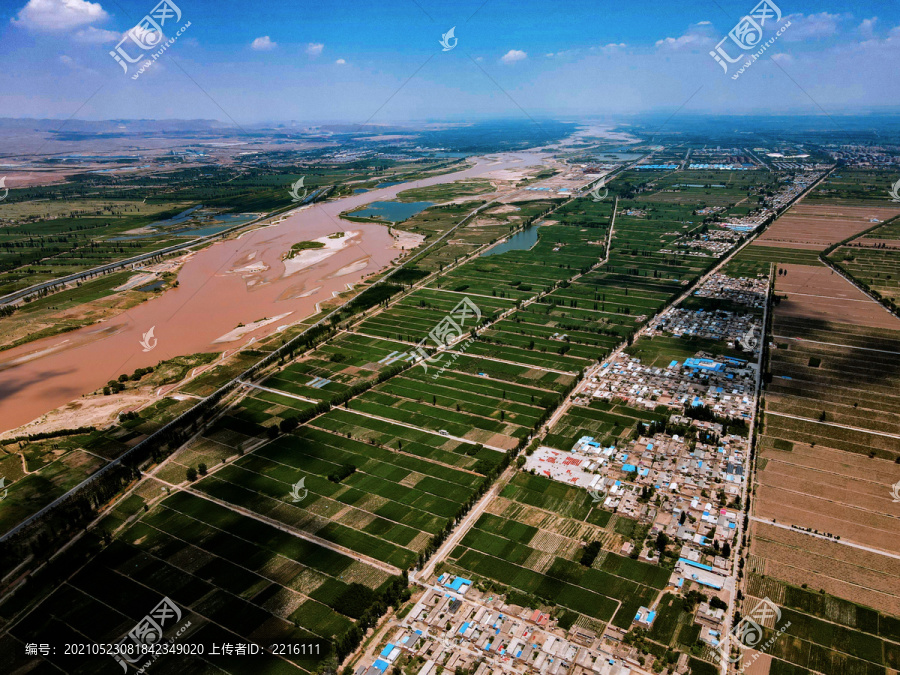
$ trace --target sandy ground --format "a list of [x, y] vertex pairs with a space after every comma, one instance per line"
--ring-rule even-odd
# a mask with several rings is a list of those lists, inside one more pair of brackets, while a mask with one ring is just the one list
[[282, 276], [286, 277], [297, 273], [327, 259], [353, 244], [359, 243], [358, 236], [362, 233], [357, 230], [342, 232], [341, 238], [328, 235], [311, 240], [324, 244], [324, 248], [304, 250], [289, 258], [283, 259], [285, 270]]
[[393, 230], [393, 234], [395, 237], [395, 242], [392, 247], [395, 249], [408, 250], [416, 248], [422, 244], [425, 240], [425, 236], [420, 234], [413, 233], [401, 230]]
[[140, 273], [135, 275], [134, 275], [125, 283], [113, 289], [115, 292], [130, 290], [138, 286], [150, 283], [157, 278], [155, 273]]
[[509, 204], [505, 204], [498, 207], [490, 209], [490, 213], [500, 214], [517, 212], [521, 208]]
[[365, 257], [350, 264], [343, 267], [328, 277], [331, 278], [345, 276], [361, 270], [365, 269], [369, 261], [369, 257]]
[[232, 342], [240, 339], [246, 335], [258, 329], [280, 320], [292, 314], [292, 312], [288, 312], [271, 318], [264, 319], [242, 326], [238, 327], [213, 341], [214, 344]]
[[776, 294], [787, 295], [787, 299], [782, 299], [775, 309], [777, 315], [896, 329], [900, 330], [900, 321], [840, 275], [824, 265], [820, 266], [790, 265], [779, 264], [779, 268], [787, 271], [787, 276], [776, 276]]
[[65, 406], [49, 412], [19, 428], [0, 434], [3, 438], [7, 437], [48, 432], [85, 426], [103, 428], [109, 426], [116, 418], [118, 413], [137, 409], [157, 399], [149, 389], [146, 393], [121, 393], [109, 396], [87, 396], [73, 401]]

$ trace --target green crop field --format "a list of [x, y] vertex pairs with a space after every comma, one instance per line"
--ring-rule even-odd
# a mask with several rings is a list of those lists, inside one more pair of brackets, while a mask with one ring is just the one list
[[[96, 555], [92, 555], [84, 568], [54, 589], [37, 610], [24, 617], [2, 641], [11, 658], [22, 658], [25, 642], [65, 639], [115, 644], [165, 596], [181, 610], [181, 623], [191, 622], [182, 639], [206, 642], [240, 642], [250, 636], [262, 645], [313, 637], [339, 640], [392, 580], [385, 572], [198, 497], [181, 492], [170, 497], [125, 530], [120, 537]], [[290, 657], [273, 661], [284, 673], [313, 671], [317, 660]], [[195, 665], [231, 673], [244, 672], [239, 662], [198, 656]], [[30, 590], [16, 595], [16, 602], [0, 605], [4, 620], [29, 599]], [[115, 672], [119, 667], [111, 656], [105, 670], [97, 670], [97, 661], [81, 660], [85, 667], [93, 662], [92, 672]], [[166, 656], [155, 665], [163, 671], [175, 663], [179, 657]], [[64, 660], [60, 668], [72, 669], [72, 660]]]
[[[900, 661], [900, 620], [858, 604], [829, 595], [792, 586], [773, 579], [750, 575], [749, 590], [754, 594], [763, 590], [780, 598], [778, 603], [782, 613], [780, 625], [790, 623], [783, 636], [775, 641], [769, 653], [797, 672], [815, 671], [830, 675], [848, 672], [864, 675], [882, 675], [896, 669]], [[767, 629], [766, 640], [775, 632]]]
[[[519, 473], [453, 551], [447, 566], [452, 571], [481, 580], [501, 591], [532, 599], [532, 606], [540, 601], [556, 604], [604, 624], [610, 621], [623, 628], [629, 628], [639, 606], [652, 604], [669, 577], [669, 570], [620, 556], [611, 551], [623, 540], [616, 532], [615, 521], [607, 519], [605, 526], [593, 525], [592, 512], [596, 509], [584, 490], [565, 486], [542, 477]], [[589, 568], [578, 563], [584, 541], [601, 541], [605, 549]], [[522, 520], [541, 522], [539, 526], [523, 525]]]

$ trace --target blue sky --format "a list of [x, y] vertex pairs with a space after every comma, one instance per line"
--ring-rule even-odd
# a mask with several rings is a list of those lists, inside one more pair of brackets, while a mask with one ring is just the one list
[[[154, 0], [4, 0], [0, 24], [1, 87], [0, 116], [103, 119], [116, 118], [211, 118], [247, 124], [265, 121], [337, 121], [382, 123], [428, 119], [469, 119], [498, 116], [580, 116], [675, 110], [721, 114], [764, 113], [831, 114], [900, 107], [900, 3], [893, 1], [823, 3], [776, 0], [783, 20], [764, 28], [764, 41], [791, 22], [760, 60], [733, 81], [739, 62], [726, 74], [708, 53], [755, 4], [754, 0], [607, 2], [462, 1], [386, 0], [382, 2], [174, 0], [183, 14], [162, 27], [169, 38], [190, 21], [162, 58], [134, 80], [139, 63], [124, 72], [108, 53], [154, 4]], [[440, 36], [455, 25], [455, 48], [442, 52]]]

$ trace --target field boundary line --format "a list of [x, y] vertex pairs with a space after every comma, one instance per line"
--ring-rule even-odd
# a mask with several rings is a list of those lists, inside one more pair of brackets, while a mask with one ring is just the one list
[[[189, 486], [185, 487], [169, 484], [172, 488], [186, 492], [194, 496], [214, 503], [238, 514], [266, 524], [287, 533], [365, 564], [376, 567], [394, 576], [402, 576], [402, 570], [388, 563], [375, 559], [296, 528], [248, 509], [211, 496]], [[161, 482], [166, 482], [161, 479], [157, 478]]]
[[271, 393], [314, 404], [318, 404], [322, 402], [310, 399], [294, 394], [289, 393], [284, 391], [271, 388], [250, 382], [239, 380], [239, 385], [250, 387]]
[[773, 334], [773, 338], [778, 339], [784, 339], [810, 343], [841, 347], [851, 349], [863, 350], [889, 354], [900, 355], [898, 351], [883, 350], [872, 348], [849, 345], [837, 343], [811, 340], [804, 338], [800, 338], [788, 336], [776, 335]]
[[[823, 497], [817, 495], [772, 484], [757, 481], [758, 487], [763, 487], [774, 492], [783, 492], [808, 498], [819, 499], [832, 505], [839, 506], [847, 510], [853, 510], [862, 512], [868, 515], [879, 516], [890, 519], [898, 519], [892, 514], [879, 511], [853, 504]], [[864, 525], [866, 529], [877, 531], [892, 537], [891, 532], [880, 527], [872, 525]], [[836, 516], [831, 516], [823, 514], [832, 519], [859, 525], [853, 521]], [[798, 513], [816, 513], [805, 508], [794, 507], [794, 511]]]
[[[441, 434], [437, 431], [428, 430], [414, 425], [383, 417], [351, 408], [348, 407], [340, 409], [366, 417], [408, 428], [422, 432], [470, 444], [478, 444], [478, 442], [448, 434]], [[506, 454], [507, 450], [483, 443], [479, 444], [492, 450]]]
[[807, 531], [797, 527], [792, 527], [782, 523], [772, 522], [771, 520], [750, 515], [750, 520], [793, 532], [795, 532], [834, 543], [869, 552], [878, 555], [900, 560], [900, 555], [895, 554], [846, 540], [842, 538], [838, 540], [821, 534]]
[[840, 428], [892, 438], [900, 440], [900, 435], [865, 429], [857, 427], [802, 417], [773, 411], [766, 409], [764, 414], [777, 416], [834, 427]]
[[[801, 464], [789, 462], [779, 457], [766, 457], [767, 462], [777, 463], [808, 470], [813, 472], [826, 474], [844, 478], [848, 478], [848, 475], [831, 471], [816, 467], [808, 466]], [[890, 489], [891, 485], [886, 485], [864, 477], [852, 477], [854, 480], [873, 484], [883, 488]], [[772, 448], [764, 448], [767, 452]], [[783, 452], [779, 450], [775, 448], [776, 451]]]

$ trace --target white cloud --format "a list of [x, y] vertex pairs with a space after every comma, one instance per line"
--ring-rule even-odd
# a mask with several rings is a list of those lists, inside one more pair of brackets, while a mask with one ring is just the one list
[[527, 53], [521, 50], [511, 49], [500, 59], [502, 63], [508, 64], [512, 64], [519, 61], [523, 60], [527, 58]]
[[712, 25], [709, 21], [705, 21], [689, 26], [686, 32], [677, 38], [669, 37], [659, 40], [655, 44], [657, 48], [672, 50], [693, 49], [704, 47], [714, 41], [710, 34], [712, 30]]
[[73, 39], [77, 42], [85, 44], [100, 44], [112, 42], [116, 42], [120, 37], [119, 32], [96, 28], [91, 25], [86, 28], [78, 31], [73, 35]]
[[309, 43], [306, 48], [306, 53], [310, 56], [315, 57], [321, 55], [324, 49], [324, 43]]
[[17, 13], [17, 18], [12, 19], [13, 24], [20, 27], [41, 31], [64, 31], [107, 19], [108, 15], [103, 9], [99, 3], [93, 3], [86, 0], [31, 0]]
[[342, 58], [335, 60], [336, 65], [337, 64], [340, 65], [344, 65], [346, 64], [346, 60]]
[[794, 57], [787, 53], [776, 53], [771, 55], [772, 60], [782, 64], [790, 64], [794, 62]]
[[872, 18], [863, 20], [858, 28], [858, 32], [865, 38], [870, 38], [874, 37], [874, 29], [878, 20], [876, 16]]
[[260, 51], [269, 51], [273, 49], [277, 46], [277, 43], [273, 42], [268, 35], [255, 38], [251, 45], [252, 49]]
[[61, 64], [73, 71], [84, 73], [97, 74], [94, 70], [83, 66], [74, 59], [67, 55], [64, 54], [59, 56], [59, 60]]
[[600, 51], [607, 54], [615, 53], [622, 49], [627, 47], [626, 43], [610, 43], [599, 48], [599, 52]]
[[826, 12], [805, 16], [801, 14], [793, 14], [786, 17], [791, 23], [790, 29], [785, 32], [784, 39], [791, 41], [800, 41], [812, 39], [819, 39], [835, 35], [838, 31], [838, 24], [842, 17], [837, 14], [830, 14]]

